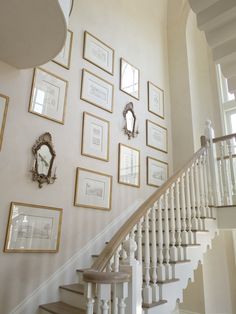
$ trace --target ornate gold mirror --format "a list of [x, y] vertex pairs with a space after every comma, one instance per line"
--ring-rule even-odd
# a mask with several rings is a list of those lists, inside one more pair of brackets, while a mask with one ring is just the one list
[[32, 150], [34, 158], [34, 163], [31, 171], [32, 173], [32, 177], [33, 181], [38, 181], [39, 187], [40, 188], [42, 188], [43, 184], [43, 183], [52, 184], [56, 179], [56, 168], [54, 168], [54, 174], [52, 177], [52, 172], [53, 164], [56, 154], [52, 143], [52, 139], [51, 134], [47, 132], [40, 136], [36, 141], [36, 142], [32, 148]]
[[126, 105], [124, 110], [123, 112], [123, 116], [125, 120], [124, 132], [128, 137], [128, 139], [132, 139], [130, 138], [133, 137], [137, 136], [139, 132], [138, 132], [137, 128], [135, 131], [136, 125], [136, 116], [133, 109], [133, 103], [131, 102]]

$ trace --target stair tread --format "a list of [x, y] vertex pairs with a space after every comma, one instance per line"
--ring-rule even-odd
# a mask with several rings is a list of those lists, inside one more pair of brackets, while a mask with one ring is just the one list
[[72, 292], [83, 295], [84, 293], [84, 285], [80, 283], [75, 283], [71, 284], [60, 286], [60, 289], [66, 290]]
[[158, 284], [168, 284], [180, 281], [180, 279], [176, 278], [172, 279], [167, 279], [162, 281], [158, 280], [157, 283]]
[[162, 305], [162, 304], [166, 304], [168, 302], [165, 300], [161, 300], [157, 302], [152, 302], [151, 304], [143, 303], [142, 306], [144, 308], [151, 308]]
[[73, 306], [71, 306], [63, 302], [59, 302], [50, 303], [38, 306], [42, 309], [54, 314], [86, 314], [86, 310], [80, 309]]

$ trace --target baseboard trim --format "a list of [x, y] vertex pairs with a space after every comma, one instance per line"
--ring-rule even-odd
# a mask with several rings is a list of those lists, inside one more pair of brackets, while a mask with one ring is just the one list
[[106, 240], [106, 235], [117, 230], [121, 223], [125, 220], [143, 203], [143, 199], [139, 199], [133, 204], [124, 212], [120, 216], [116, 218], [99, 234], [94, 238], [87, 243], [84, 247], [75, 254], [64, 264], [56, 271], [44, 282], [29, 295], [9, 313], [12, 314], [34, 314], [38, 312], [38, 305], [44, 303], [57, 301], [59, 298], [59, 291], [58, 287], [65, 282], [72, 276], [75, 276], [75, 271], [78, 266], [78, 261], [83, 257], [81, 256], [86, 256], [91, 253], [104, 238], [104, 244]]

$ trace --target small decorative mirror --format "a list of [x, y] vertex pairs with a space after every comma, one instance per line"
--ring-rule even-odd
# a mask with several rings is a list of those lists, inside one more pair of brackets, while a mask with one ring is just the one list
[[56, 166], [54, 169], [54, 173], [52, 177], [52, 173], [53, 163], [56, 155], [52, 142], [52, 138], [50, 133], [45, 133], [39, 137], [36, 142], [32, 148], [32, 150], [34, 157], [34, 164], [31, 171], [32, 173], [32, 177], [33, 181], [38, 181], [39, 187], [40, 188], [42, 188], [43, 183], [52, 184], [56, 179]]
[[135, 131], [136, 125], [136, 117], [133, 108], [133, 103], [131, 102], [126, 105], [124, 110], [123, 112], [123, 116], [125, 120], [124, 132], [128, 137], [128, 139], [131, 139], [131, 137], [136, 137], [139, 133], [137, 129]]

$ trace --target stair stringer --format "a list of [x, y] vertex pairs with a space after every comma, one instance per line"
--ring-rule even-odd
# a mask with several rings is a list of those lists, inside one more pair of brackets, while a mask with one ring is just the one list
[[194, 270], [196, 270], [199, 264], [203, 262], [204, 253], [211, 248], [212, 241], [218, 233], [217, 225], [217, 221], [213, 219], [208, 219], [206, 218], [204, 222], [206, 230], [210, 231], [206, 233], [201, 233], [201, 232], [197, 234], [197, 242], [200, 246], [187, 247], [186, 250], [187, 257], [190, 261], [188, 263], [176, 264], [174, 272], [175, 278], [179, 278], [179, 281], [163, 285], [161, 293], [163, 299], [167, 300], [167, 303], [160, 305], [157, 307], [153, 307], [149, 309], [144, 309], [144, 314], [156, 314], [158, 311], [158, 314], [172, 314], [176, 306], [176, 302], [183, 302], [183, 290], [187, 288], [189, 280], [194, 281]]

